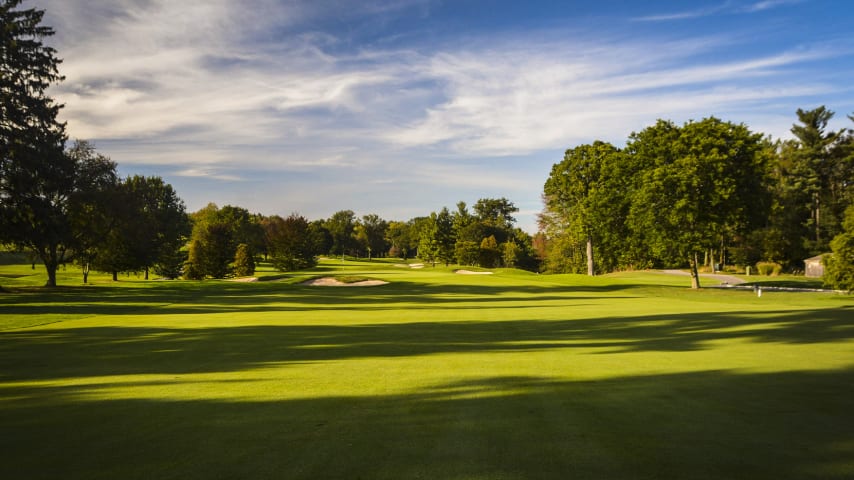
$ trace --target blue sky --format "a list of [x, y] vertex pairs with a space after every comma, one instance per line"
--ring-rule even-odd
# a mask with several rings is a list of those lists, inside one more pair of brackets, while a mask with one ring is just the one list
[[65, 107], [62, 113], [71, 137], [92, 140], [100, 152], [119, 163], [121, 174], [159, 175], [174, 186], [192, 212], [210, 202], [238, 205], [266, 215], [298, 212], [311, 219], [325, 218], [341, 208], [401, 221], [483, 197], [507, 197], [520, 208], [518, 225], [534, 233], [543, 183], [566, 149], [599, 139], [623, 146], [628, 135], [664, 118], [680, 122], [715, 115], [777, 138], [787, 138], [797, 109], [825, 105], [837, 113], [834, 128], [853, 126], [845, 116], [854, 112], [854, 6], [849, 1], [819, 0], [672, 1], [576, 1], [295, 0], [29, 0], [24, 4], [47, 10], [45, 22], [58, 32], [49, 42], [57, 48], [66, 80], [51, 92]]

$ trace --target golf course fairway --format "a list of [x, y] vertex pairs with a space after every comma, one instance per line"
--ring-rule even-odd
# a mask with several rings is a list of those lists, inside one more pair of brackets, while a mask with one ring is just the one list
[[[95, 274], [85, 287], [70, 266], [57, 289], [43, 289], [41, 272], [26, 265], [0, 266], [0, 478], [5, 479], [661, 479], [854, 479], [854, 296], [838, 294], [739, 290], [718, 288], [690, 289], [688, 279], [649, 271], [600, 276], [546, 275], [499, 269], [490, 275], [457, 275], [451, 267], [413, 269], [396, 263], [328, 260], [311, 270], [287, 275], [261, 268], [257, 281], [145, 281], [130, 275], [115, 283]], [[376, 286], [330, 287], [303, 285], [304, 280], [328, 276], [389, 282]]]

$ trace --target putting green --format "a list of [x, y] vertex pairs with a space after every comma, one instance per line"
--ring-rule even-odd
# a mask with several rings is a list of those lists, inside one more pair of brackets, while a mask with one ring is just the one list
[[[854, 470], [854, 298], [842, 295], [765, 292], [761, 298], [748, 291], [709, 289], [691, 292], [685, 279], [645, 272], [596, 277], [539, 275], [500, 269], [492, 275], [456, 275], [453, 268], [404, 269], [391, 263], [330, 260], [309, 271], [283, 275], [261, 268], [258, 282], [158, 282], [126, 277], [116, 284], [96, 275], [92, 286], [81, 286], [71, 268], [59, 282], [69, 285], [48, 293], [38, 287], [40, 274], [22, 266], [0, 266], [0, 360], [0, 478], [397, 478], [506, 479], [549, 478], [852, 478]], [[306, 279], [327, 276], [362, 277], [387, 281], [388, 285], [366, 288], [317, 288], [299, 284]]]

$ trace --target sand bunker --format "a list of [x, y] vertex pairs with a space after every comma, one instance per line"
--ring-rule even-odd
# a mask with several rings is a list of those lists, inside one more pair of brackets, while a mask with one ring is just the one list
[[460, 270], [456, 270], [455, 272], [456, 274], [471, 275], [492, 275], [493, 273], [494, 272], [488, 271], [478, 271]]
[[376, 286], [388, 284], [388, 282], [377, 280], [367, 280], [349, 283], [342, 282], [332, 277], [325, 277], [321, 278], [312, 279], [302, 283], [303, 285], [316, 286], [352, 287]]
[[231, 279], [228, 281], [237, 282], [257, 282], [259, 278], [255, 277], [244, 277], [242, 278]]

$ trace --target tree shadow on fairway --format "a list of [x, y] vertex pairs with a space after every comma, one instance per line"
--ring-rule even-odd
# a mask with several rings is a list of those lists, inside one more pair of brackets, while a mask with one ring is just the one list
[[743, 340], [758, 343], [820, 344], [854, 340], [854, 324], [850, 321], [851, 309], [839, 308], [813, 311], [764, 312], [760, 314], [706, 313], [594, 318], [565, 320], [431, 321], [372, 324], [263, 325], [197, 328], [165, 327], [97, 327], [77, 328], [45, 327], [34, 330], [13, 330], [0, 333], [0, 381], [73, 378], [91, 376], [135, 374], [169, 374], [240, 371], [264, 366], [362, 358], [390, 358], [452, 353], [514, 352], [560, 350], [570, 354], [608, 354], [630, 352], [670, 352], [695, 351], [713, 348], [714, 342]]
[[388, 285], [372, 287], [333, 288], [269, 283], [250, 283], [239, 284], [219, 282], [157, 285], [143, 287], [64, 287], [58, 290], [20, 289], [14, 294], [0, 297], [0, 313], [12, 315], [42, 315], [61, 314], [85, 316], [94, 315], [133, 315], [137, 314], [164, 315], [242, 312], [313, 311], [325, 309], [379, 310], [394, 310], [405, 304], [407, 309], [429, 309], [441, 305], [456, 308], [467, 308], [462, 304], [470, 304], [472, 308], [480, 308], [479, 304], [489, 304], [489, 308], [524, 307], [521, 303], [536, 305], [549, 301], [574, 301], [597, 298], [604, 294], [609, 298], [635, 298], [631, 296], [616, 296], [612, 293], [631, 287], [623, 285], [609, 285], [601, 288], [564, 286], [516, 285], [427, 284], [415, 282], [398, 282]]
[[[755, 374], [716, 371], [614, 378], [591, 381], [562, 381], [541, 377], [482, 377], [432, 385], [421, 385], [404, 394], [322, 397], [280, 400], [163, 400], [139, 398], [106, 399], [71, 391], [72, 387], [30, 391], [25, 387], [5, 386], [0, 420], [5, 432], [0, 438], [0, 477], [36, 479], [260, 478], [355, 478], [388, 479], [415, 478], [555, 479], [578, 478], [638, 479], [843, 479], [854, 474], [854, 416], [850, 402], [854, 389], [854, 370]], [[223, 382], [223, 391], [239, 387]]]

